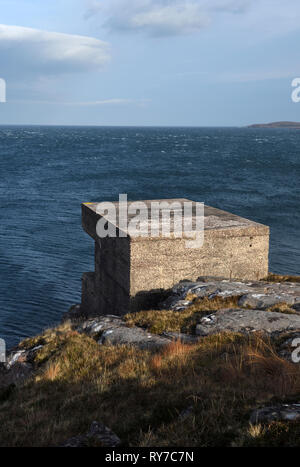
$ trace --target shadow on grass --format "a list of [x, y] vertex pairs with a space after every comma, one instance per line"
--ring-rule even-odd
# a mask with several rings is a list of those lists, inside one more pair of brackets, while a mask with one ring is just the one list
[[155, 354], [130, 347], [112, 347], [100, 346], [89, 337], [65, 330], [53, 333], [45, 339], [46, 345], [36, 356], [37, 371], [33, 379], [12, 392], [5, 401], [0, 402], [0, 446], [56, 446], [73, 436], [86, 432], [92, 421], [101, 421], [114, 431], [126, 446], [223, 446], [251, 444], [254, 438], [249, 433], [249, 412], [262, 403], [267, 403], [275, 397], [283, 400], [300, 392], [300, 372], [297, 366], [279, 358], [271, 342], [258, 335], [222, 334], [202, 339], [197, 345], [183, 345], [176, 341], [159, 353]]

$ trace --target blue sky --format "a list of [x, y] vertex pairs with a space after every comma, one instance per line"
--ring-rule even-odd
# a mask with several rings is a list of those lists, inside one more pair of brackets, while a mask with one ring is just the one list
[[300, 103], [291, 102], [292, 80], [300, 75], [300, 0], [185, 0], [0, 0], [1, 23], [0, 28], [0, 76], [7, 82], [7, 103], [0, 103], [0, 124], [129, 125], [228, 126], [282, 120], [300, 121]]

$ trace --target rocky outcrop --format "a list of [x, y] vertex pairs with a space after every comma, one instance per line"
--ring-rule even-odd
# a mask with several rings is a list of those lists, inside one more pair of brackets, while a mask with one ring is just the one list
[[[132, 345], [143, 350], [157, 351], [165, 347], [173, 341], [178, 340], [185, 344], [191, 344], [196, 343], [205, 336], [222, 332], [237, 332], [250, 333], [258, 331], [277, 336], [283, 333], [285, 337], [280, 344], [279, 356], [290, 359], [293, 348], [293, 340], [300, 337], [300, 283], [292, 282], [277, 283], [262, 281], [231, 281], [227, 279], [208, 277], [200, 277], [197, 282], [183, 281], [173, 287], [167, 299], [159, 305], [159, 308], [181, 313], [201, 299], [212, 300], [217, 297], [221, 299], [228, 298], [233, 298], [238, 305], [233, 308], [220, 308], [213, 311], [209, 310], [200, 313], [194, 335], [180, 332], [164, 332], [160, 335], [151, 333], [146, 329], [136, 326], [129, 327], [125, 320], [118, 316], [108, 315], [87, 319], [82, 313], [79, 305], [74, 305], [62, 320], [71, 320], [73, 330], [88, 335], [94, 339], [101, 345]], [[12, 384], [20, 384], [34, 372], [36, 354], [43, 346], [39, 345], [29, 349], [16, 349], [8, 354], [7, 363], [0, 365], [0, 387], [7, 387]]]
[[260, 281], [234, 281], [211, 277], [199, 278], [197, 282], [183, 281], [173, 287], [172, 292], [166, 301], [161, 304], [161, 307], [179, 311], [184, 309], [191, 305], [192, 301], [190, 297], [207, 298], [211, 299], [217, 297], [223, 298], [228, 297], [238, 297], [241, 308], [251, 308], [263, 310], [275, 305], [285, 303], [291, 306], [295, 311], [299, 311], [300, 303], [300, 283], [287, 282], [279, 283]]
[[85, 321], [75, 329], [79, 332], [83, 332], [92, 337], [96, 337], [99, 344], [114, 345], [133, 345], [144, 350], [156, 350], [161, 348], [170, 343], [170, 338], [165, 337], [152, 334], [141, 328], [137, 327], [128, 327], [124, 321], [121, 318], [111, 315], [101, 317], [92, 319]]
[[270, 312], [262, 310], [228, 309], [220, 310], [201, 319], [199, 324], [196, 327], [196, 334], [199, 336], [205, 336], [222, 332], [246, 332], [248, 333], [258, 331], [264, 332], [270, 334], [286, 331], [293, 331], [300, 328], [300, 315], [287, 314], [275, 312]]
[[248, 332], [261, 331], [269, 334], [287, 331], [295, 331], [300, 329], [300, 284], [291, 282], [277, 283], [261, 281], [232, 281], [220, 278], [208, 277], [200, 279], [196, 282], [183, 281], [174, 287], [171, 294], [161, 307], [180, 312], [191, 306], [195, 298], [203, 299], [226, 298], [235, 298], [240, 308], [228, 309], [222, 309], [212, 312], [208, 312], [206, 316], [199, 318], [199, 322], [196, 327], [196, 334], [201, 337], [208, 335], [226, 331], [241, 332]]
[[[261, 331], [269, 334], [300, 331], [300, 284], [292, 282], [277, 283], [262, 281], [232, 281], [227, 279], [210, 277], [200, 277], [197, 282], [183, 281], [173, 287], [168, 298], [160, 304], [159, 308], [172, 310], [179, 313], [185, 310], [195, 303], [195, 299], [234, 298], [239, 306], [233, 309], [221, 308], [213, 312], [207, 310], [207, 315], [200, 318], [196, 328], [196, 336], [177, 332], [164, 332], [160, 335], [156, 335], [136, 326], [130, 328], [123, 319], [117, 316], [109, 315], [86, 320], [74, 326], [78, 332], [83, 332], [97, 339], [99, 344], [112, 345], [124, 344], [137, 346], [142, 349], [156, 350], [163, 347], [173, 340], [177, 340], [189, 344], [198, 342], [199, 337], [222, 332], [250, 332]], [[72, 308], [69, 318], [74, 318], [74, 324], [80, 315], [80, 306]]]

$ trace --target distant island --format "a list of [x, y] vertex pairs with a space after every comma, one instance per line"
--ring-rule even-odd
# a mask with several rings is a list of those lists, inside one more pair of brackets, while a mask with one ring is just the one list
[[293, 122], [285, 121], [281, 121], [279, 122], [275, 122], [263, 124], [256, 124], [248, 125], [247, 128], [285, 128], [300, 129], [300, 122]]

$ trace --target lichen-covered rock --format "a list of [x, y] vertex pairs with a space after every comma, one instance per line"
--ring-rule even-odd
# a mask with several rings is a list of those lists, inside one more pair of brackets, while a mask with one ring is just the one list
[[[270, 334], [300, 330], [300, 283], [285, 282], [247, 281], [232, 280], [212, 277], [205, 277], [195, 282], [183, 281], [175, 285], [167, 299], [158, 306], [163, 310], [171, 310], [176, 313], [180, 313], [195, 305], [194, 311], [197, 312], [197, 306], [204, 298], [206, 305], [209, 300], [217, 299], [215, 307], [200, 308], [201, 314], [195, 316], [199, 321], [196, 327], [196, 337], [180, 332], [170, 332], [172, 329], [159, 335], [152, 334], [143, 328], [136, 326], [130, 327], [120, 316], [108, 315], [87, 319], [83, 317], [81, 321], [74, 321], [75, 329], [96, 339], [100, 344], [113, 345], [133, 345], [143, 349], [160, 349], [174, 340], [179, 340], [184, 343], [197, 343], [200, 337], [225, 331], [244, 332], [262, 331]], [[81, 307], [72, 309], [73, 315], [79, 317]], [[231, 305], [233, 309], [224, 309]]]
[[260, 309], [266, 309], [282, 303], [285, 303], [289, 305], [294, 305], [295, 301], [295, 297], [289, 294], [284, 294], [278, 295], [275, 293], [271, 294], [257, 293], [249, 293], [251, 294], [246, 294], [242, 296], [239, 300], [239, 306]]
[[82, 323], [77, 329], [78, 332], [83, 332], [92, 337], [98, 337], [98, 344], [115, 345], [132, 345], [142, 349], [154, 350], [159, 349], [169, 344], [170, 340], [169, 338], [152, 334], [141, 328], [137, 327], [128, 327], [125, 322], [121, 318], [111, 315], [101, 317], [88, 320]]
[[161, 304], [161, 308], [171, 309], [179, 311], [187, 308], [190, 304], [189, 296], [195, 296], [199, 298], [207, 298], [211, 299], [217, 297], [223, 298], [230, 297], [239, 297], [239, 306], [247, 308], [260, 309], [265, 309], [275, 305], [284, 303], [290, 305], [296, 312], [300, 310], [300, 284], [291, 282], [277, 283], [261, 281], [240, 281], [208, 277], [206, 278], [199, 278], [198, 282], [183, 281], [173, 287], [172, 292], [166, 301]]
[[258, 409], [253, 411], [250, 417], [250, 423], [252, 424], [269, 423], [275, 421], [293, 421], [300, 420], [300, 404], [281, 404], [281, 405], [265, 407]]
[[15, 365], [18, 363], [28, 363], [32, 364], [34, 361], [35, 356], [38, 351], [43, 347], [42, 345], [38, 345], [33, 347], [29, 349], [19, 349], [11, 351], [8, 356], [5, 365], [6, 369], [9, 370]]
[[196, 327], [196, 334], [200, 336], [206, 336], [208, 335], [226, 331], [233, 332], [247, 332], [262, 331], [269, 334], [284, 331], [300, 330], [300, 315], [288, 314], [261, 310], [231, 309], [222, 309], [201, 319]]

